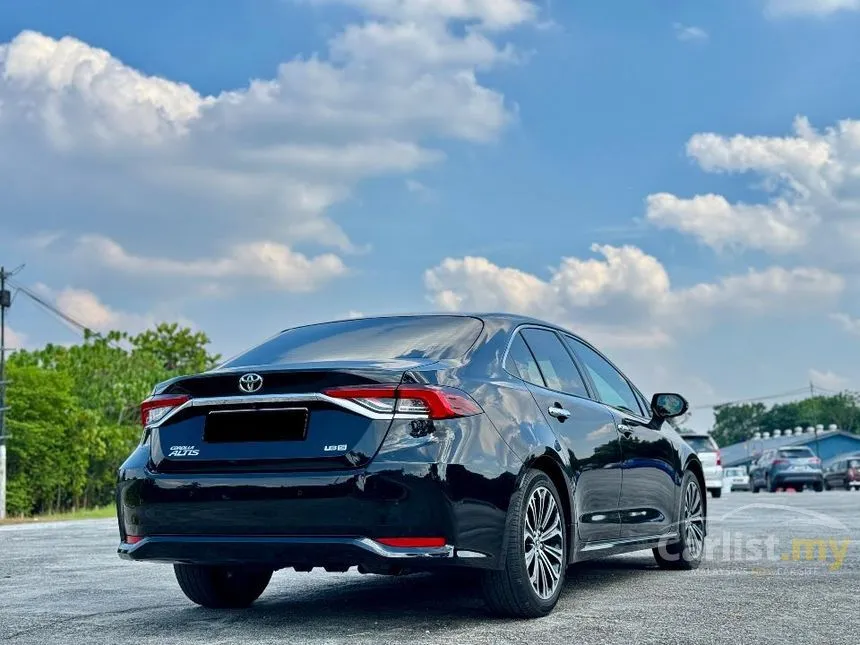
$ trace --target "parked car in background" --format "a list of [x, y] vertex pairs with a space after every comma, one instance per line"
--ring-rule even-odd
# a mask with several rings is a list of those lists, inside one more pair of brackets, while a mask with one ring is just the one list
[[733, 467], [731, 468], [725, 468], [723, 472], [724, 482], [728, 483], [731, 491], [741, 490], [748, 491], [750, 490], [750, 479], [745, 467]]
[[706, 433], [698, 433], [684, 432], [681, 436], [699, 457], [703, 467], [707, 490], [716, 498], [721, 497], [723, 485], [723, 469], [721, 463], [721, 457], [718, 446], [712, 437]]
[[851, 453], [838, 456], [829, 460], [823, 469], [825, 488], [829, 489], [840, 488], [847, 490], [860, 490], [860, 453]]
[[750, 484], [752, 493], [756, 493], [763, 488], [773, 493], [780, 488], [792, 488], [800, 492], [806, 486], [810, 486], [817, 492], [824, 490], [824, 480], [820, 459], [807, 447], [785, 447], [766, 450], [757, 461], [750, 472]]

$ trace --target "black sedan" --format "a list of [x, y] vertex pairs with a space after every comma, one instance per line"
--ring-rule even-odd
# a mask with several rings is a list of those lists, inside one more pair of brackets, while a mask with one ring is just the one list
[[479, 577], [487, 605], [497, 614], [531, 618], [549, 613], [557, 602], [569, 563], [648, 548], [662, 568], [697, 568], [704, 552], [706, 506], [702, 465], [667, 420], [685, 413], [688, 403], [678, 394], [656, 394], [649, 402], [618, 369], [586, 341], [556, 326], [519, 316], [492, 314], [392, 316], [322, 323], [287, 330], [211, 371], [160, 383], [142, 406], [142, 441], [120, 469], [118, 486], [119, 554], [127, 559], [172, 562], [180, 587], [191, 600], [206, 607], [247, 607], [263, 592], [276, 569], [344, 571], [353, 566], [366, 573], [385, 574], [466, 569]]

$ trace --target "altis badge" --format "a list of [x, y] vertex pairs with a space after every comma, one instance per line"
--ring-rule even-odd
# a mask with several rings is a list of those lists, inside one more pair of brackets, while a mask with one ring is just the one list
[[188, 446], [171, 446], [167, 457], [175, 457], [198, 456], [200, 451], [193, 445]]

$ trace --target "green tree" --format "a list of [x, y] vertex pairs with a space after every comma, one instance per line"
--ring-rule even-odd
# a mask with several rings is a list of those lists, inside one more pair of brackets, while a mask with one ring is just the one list
[[761, 403], [748, 403], [739, 405], [727, 405], [718, 407], [714, 409], [715, 419], [714, 427], [710, 434], [721, 447], [748, 439], [759, 425], [762, 417], [766, 411], [766, 406]]
[[156, 358], [166, 372], [180, 374], [196, 373], [210, 369], [220, 360], [220, 355], [210, 355], [205, 347], [211, 342], [205, 333], [182, 327], [175, 323], [161, 323], [152, 330], [148, 330], [128, 339], [135, 351], [148, 354]]
[[71, 346], [48, 345], [38, 350], [17, 352], [10, 361], [10, 376], [17, 384], [10, 387], [11, 410], [7, 416], [12, 437], [9, 443], [10, 459], [10, 511], [14, 513], [35, 513], [109, 503], [112, 499], [117, 468], [140, 437], [139, 405], [156, 383], [177, 375], [205, 370], [214, 365], [219, 358], [206, 350], [209, 340], [205, 334], [171, 324], [163, 324], [133, 337], [121, 332], [87, 336], [82, 343]]
[[81, 409], [73, 392], [74, 383], [69, 374], [35, 367], [10, 364], [8, 372], [8, 400], [10, 408], [7, 427], [10, 438], [8, 446], [8, 509], [11, 514], [26, 514], [53, 511], [75, 505], [85, 490], [91, 442], [96, 431], [93, 425], [94, 417]]

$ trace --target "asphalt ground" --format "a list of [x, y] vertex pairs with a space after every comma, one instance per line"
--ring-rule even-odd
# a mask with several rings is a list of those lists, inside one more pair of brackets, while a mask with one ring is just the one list
[[347, 643], [351, 645], [395, 643], [440, 643], [462, 645], [474, 643], [607, 644], [731, 643], [860, 644], [860, 492], [735, 493], [710, 501], [710, 547], [701, 569], [691, 572], [658, 571], [649, 551], [572, 566], [559, 605], [549, 617], [528, 621], [500, 620], [487, 615], [474, 586], [439, 576], [380, 577], [349, 572], [344, 574], [277, 572], [263, 596], [248, 610], [212, 611], [193, 606], [179, 591], [170, 565], [122, 562], [115, 554], [118, 538], [113, 520], [0, 526], [0, 642], [27, 644], [156, 644]]

